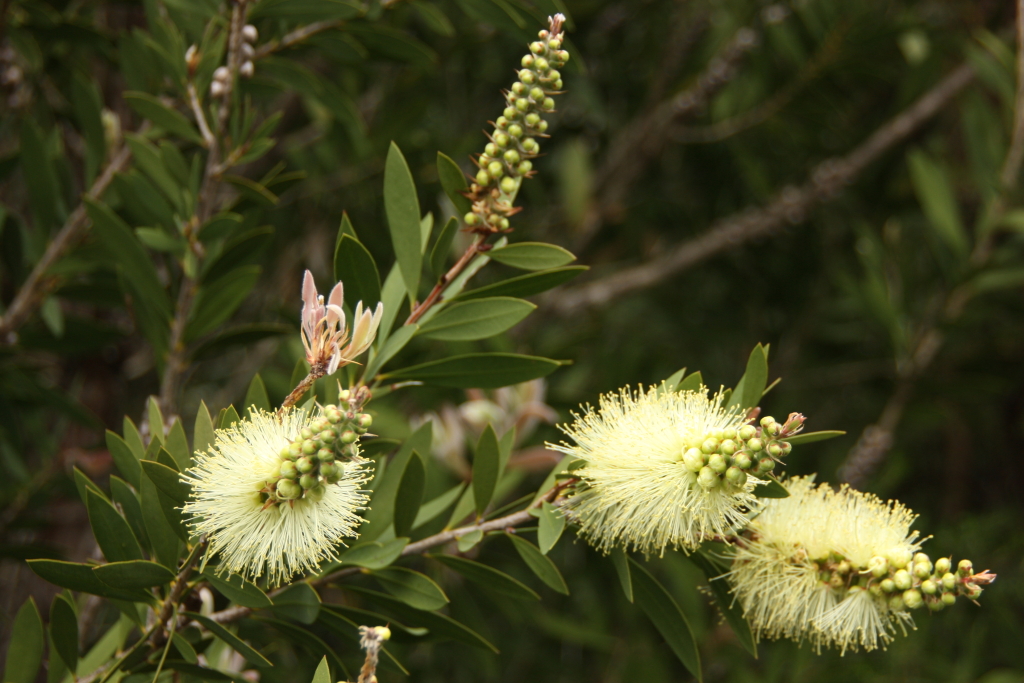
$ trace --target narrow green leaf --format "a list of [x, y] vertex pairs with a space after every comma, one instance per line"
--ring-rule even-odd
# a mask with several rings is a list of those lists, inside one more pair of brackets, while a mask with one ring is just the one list
[[[195, 665], [198, 661], [198, 657], [194, 649], [188, 641], [179, 632], [175, 632], [170, 636], [175, 649], [181, 657], [188, 664]], [[208, 671], [214, 674], [219, 674], [219, 671], [204, 668], [198, 670], [204, 673]], [[170, 668], [179, 671], [189, 672], [173, 664]], [[226, 681], [230, 681], [231, 677], [225, 676]]]
[[[219, 422], [219, 429], [223, 429], [231, 427], [240, 420], [239, 416], [233, 405], [230, 405], [222, 411]], [[304, 363], [304, 361], [300, 359], [299, 363]]]
[[456, 162], [441, 152], [437, 153], [437, 167], [439, 179], [446, 194], [461, 215], [467, 213], [472, 209], [471, 201], [462, 193], [468, 189], [467, 178]]
[[152, 596], [140, 590], [133, 590], [111, 587], [99, 580], [94, 573], [92, 565], [45, 559], [32, 559], [27, 561], [30, 567], [35, 573], [48, 582], [70, 590], [84, 592], [113, 599], [141, 602], [152, 602]]
[[403, 602], [386, 594], [344, 583], [341, 588], [366, 597], [376, 605], [383, 607], [386, 611], [409, 625], [418, 625], [429, 629], [432, 635], [452, 639], [489, 650], [495, 653], [500, 652], [495, 646], [476, 632], [457, 621], [439, 613], [414, 609]]
[[45, 639], [45, 632], [42, 620], [33, 598], [29, 597], [18, 610], [11, 628], [3, 679], [4, 683], [33, 683], [42, 661]]
[[421, 506], [426, 478], [426, 468], [421, 456], [414, 450], [407, 462], [396, 495], [393, 516], [394, 531], [397, 537], [407, 536], [412, 529], [417, 514]]
[[279, 201], [279, 197], [262, 184], [243, 176], [233, 175], [224, 175], [223, 180], [229, 183], [239, 190], [242, 197], [263, 208], [270, 208], [276, 206]]
[[316, 670], [311, 683], [330, 683], [332, 681], [326, 655], [321, 660]]
[[211, 445], [215, 442], [215, 431], [209, 411], [204, 401], [201, 401], [195, 420], [193, 440], [195, 453], [202, 453], [208, 450]]
[[506, 297], [494, 297], [455, 303], [446, 307], [429, 320], [420, 326], [419, 334], [427, 338], [445, 341], [468, 341], [488, 338], [504, 332], [525, 318], [537, 307], [533, 304], [521, 299]]
[[128, 523], [116, 510], [110, 502], [90, 490], [86, 496], [89, 519], [97, 541], [106, 559], [111, 562], [116, 562], [130, 560], [141, 560], [143, 556], [142, 551]]
[[165, 421], [158, 401], [155, 396], [150, 396], [147, 401], [147, 417], [149, 424], [151, 439], [156, 441], [161, 444], [163, 443], [165, 438], [164, 429]]
[[123, 138], [132, 152], [135, 166], [143, 171], [147, 178], [149, 178], [162, 194], [179, 212], [183, 210], [182, 197], [182, 184], [177, 181], [167, 167], [158, 148], [144, 137], [136, 134], [126, 133]]
[[519, 600], [539, 600], [540, 596], [530, 588], [516, 579], [502, 572], [487, 565], [462, 557], [444, 554], [436, 554], [428, 556], [447, 566], [469, 580], [483, 587], [488, 591]]
[[789, 493], [778, 481], [773, 478], [769, 478], [766, 483], [760, 484], [755, 487], [752, 492], [754, 496], [762, 498], [772, 498], [776, 499], [789, 497]]
[[199, 239], [205, 244], [227, 237], [237, 228], [242, 224], [242, 216], [238, 214], [229, 212], [224, 212], [215, 215], [200, 227], [198, 235]]
[[760, 404], [761, 397], [767, 385], [768, 374], [767, 355], [762, 345], [758, 344], [749, 355], [745, 373], [734, 389], [731, 405], [737, 406], [744, 411], [756, 407]]
[[208, 285], [201, 287], [196, 297], [195, 304], [186, 326], [185, 337], [186, 341], [192, 341], [212, 331], [229, 318], [247, 297], [255, 285], [261, 272], [261, 267], [256, 265], [249, 265], [236, 268], [226, 275], [218, 278]]
[[382, 379], [391, 382], [415, 380], [437, 386], [453, 388], [498, 388], [520, 383], [548, 375], [560, 366], [562, 362], [539, 357], [505, 353], [478, 353], [450, 357], [405, 368], [382, 375]]
[[697, 552], [692, 554], [687, 558], [701, 569], [707, 578], [719, 609], [743, 646], [753, 657], [757, 659], [757, 642], [751, 631], [748, 621], [744, 618], [742, 608], [738, 605], [722, 572], [701, 553]]
[[218, 591], [231, 601], [239, 605], [253, 609], [259, 609], [271, 607], [274, 603], [259, 587], [236, 574], [229, 575], [226, 579], [217, 575], [214, 570], [208, 568], [202, 572], [202, 576]]
[[587, 266], [567, 266], [561, 268], [525, 274], [471, 290], [463, 292], [451, 300], [456, 301], [462, 301], [487, 297], [503, 296], [516, 297], [526, 297], [539, 294], [566, 283], [587, 270]]
[[635, 602], [628, 555], [622, 548], [615, 548], [611, 551], [610, 556], [614, 566], [624, 593], [627, 599], [631, 603]]
[[156, 125], [173, 134], [195, 143], [202, 145], [203, 139], [187, 118], [180, 113], [168, 107], [155, 97], [147, 93], [134, 91], [126, 91], [122, 96], [129, 105], [144, 118], [150, 120]]
[[265, 385], [259, 373], [256, 373], [251, 381], [242, 406], [247, 410], [258, 409], [269, 412], [271, 408], [270, 402]]
[[320, 611], [321, 601], [316, 591], [309, 583], [298, 582], [289, 586], [275, 596], [271, 610], [275, 615], [288, 618], [307, 625], [315, 622]]
[[629, 558], [635, 600], [664, 638], [673, 651], [690, 672], [699, 681], [703, 681], [698, 648], [691, 629], [685, 616], [671, 595], [644, 567], [631, 558]]
[[538, 544], [541, 553], [547, 555], [558, 541], [564, 530], [566, 521], [561, 511], [549, 502], [544, 501], [539, 509]]
[[371, 499], [370, 509], [365, 515], [366, 521], [360, 529], [360, 540], [365, 541], [374, 541], [392, 524], [396, 497], [408, 462], [413, 456], [413, 452], [429, 452], [432, 438], [432, 422], [426, 422], [409, 437], [388, 464], [381, 479], [377, 484]]
[[181, 481], [180, 474], [164, 464], [147, 460], [141, 462], [143, 470], [152, 482], [156, 485], [157, 489], [166, 495], [178, 505], [183, 505], [187, 501], [190, 489], [188, 485]]
[[808, 432], [800, 433], [789, 437], [784, 440], [788, 442], [792, 445], [801, 445], [829, 439], [838, 437], [846, 434], [846, 431], [834, 430], [823, 430], [825, 431]]
[[163, 565], [173, 570], [177, 568], [179, 550], [181, 546], [178, 536], [165, 515], [160, 493], [150, 476], [142, 476], [140, 484], [140, 504], [147, 534], [154, 551], [155, 558]]
[[402, 551], [409, 542], [408, 538], [402, 537], [393, 539], [384, 543], [377, 542], [363, 543], [351, 548], [341, 555], [340, 560], [343, 564], [348, 564], [363, 567], [369, 569], [381, 569], [389, 566], [402, 555]]
[[372, 377], [392, 358], [402, 350], [420, 329], [419, 325], [411, 324], [401, 327], [391, 335], [379, 350], [373, 355], [366, 368], [366, 377]]
[[478, 516], [482, 516], [490, 504], [499, 477], [500, 453], [498, 440], [492, 425], [488, 423], [482, 433], [474, 453], [472, 475], [472, 482], [475, 505]]
[[168, 433], [165, 446], [177, 466], [179, 472], [184, 471], [191, 467], [192, 455], [182, 423], [180, 419], [175, 420]]
[[96, 82], [81, 71], [76, 71], [71, 81], [71, 100], [74, 113], [85, 142], [86, 154], [86, 163], [85, 186], [91, 186], [105, 157], [107, 148], [102, 120], [102, 99]]
[[447, 491], [421, 506], [413, 525], [414, 530], [427, 523], [435, 519], [456, 502], [466, 485], [460, 482]]
[[457, 548], [460, 553], [467, 553], [483, 539], [484, 535], [482, 529], [476, 529], [457, 537]]
[[140, 433], [134, 423], [129, 417], [125, 416], [123, 419], [122, 430], [123, 438], [138, 461], [144, 457], [145, 450], [145, 446], [142, 441]]
[[144, 560], [125, 561], [113, 562], [94, 567], [93, 572], [103, 583], [116, 588], [147, 588], [167, 584], [175, 579], [175, 573], [161, 564]]
[[20, 148], [20, 165], [28, 192], [28, 197], [37, 228], [43, 236], [62, 221], [66, 212], [61, 194], [56, 172], [46, 145], [44, 133], [31, 115], [22, 118]]
[[516, 439], [516, 428], [514, 425], [504, 433], [499, 441], [499, 480], [504, 473], [507, 464], [511, 456]]
[[440, 278], [444, 275], [446, 263], [453, 241], [459, 230], [459, 224], [458, 220], [454, 218], [450, 218], [443, 227], [431, 250], [429, 258], [429, 263], [431, 271], [436, 278]]
[[345, 299], [354, 311], [356, 302], [362, 301], [365, 308], [373, 308], [381, 299], [381, 288], [379, 272], [371, 254], [359, 240], [347, 234], [340, 234], [334, 256], [334, 278], [344, 283]]
[[80, 470], [75, 465], [73, 468], [73, 475], [76, 487], [83, 504], [87, 504], [87, 493], [91, 491], [102, 498], [106, 499], [105, 493]]
[[432, 611], [445, 606], [449, 601], [442, 589], [428, 577], [418, 572], [402, 567], [393, 566], [386, 568], [372, 571], [372, 574], [387, 591], [410, 606], [418, 609]]
[[78, 641], [79, 635], [76, 610], [74, 604], [65, 596], [60, 594], [55, 596], [51, 605], [49, 629], [52, 643], [57, 653], [70, 671], [75, 671], [77, 666], [79, 649]]
[[962, 223], [956, 199], [956, 194], [944, 168], [921, 150], [912, 150], [907, 157], [911, 177], [917, 197], [930, 223], [938, 235], [957, 256], [965, 257], [969, 250], [969, 238]]
[[561, 267], [575, 260], [575, 256], [567, 250], [556, 245], [536, 242], [525, 242], [512, 244], [487, 252], [491, 259], [500, 263], [524, 270], [539, 271]]
[[397, 145], [392, 141], [385, 164], [384, 185], [384, 201], [387, 220], [395, 254], [410, 301], [417, 299], [422, 263], [420, 224], [420, 209], [415, 184], [405, 159]]
[[557, 592], [568, 595], [569, 590], [556, 565], [535, 546], [527, 540], [512, 533], [505, 532], [506, 537], [510, 539], [520, 556], [534, 574], [549, 587]]
[[138, 458], [126, 442], [113, 431], [106, 430], [106, 444], [113, 460], [118, 470], [130, 484], [138, 489], [141, 473], [141, 469]]
[[678, 390], [677, 388], [684, 376], [687, 369], [684, 367], [671, 375], [663, 381], [662, 385], [659, 388], [659, 390], [674, 392]]
[[126, 482], [115, 475], [111, 475], [110, 480], [111, 496], [114, 502], [121, 507], [122, 512], [143, 548], [149, 546], [149, 540], [146, 532], [144, 518], [139, 500], [136, 494]]
[[681, 380], [676, 387], [676, 391], [680, 392], [687, 391], [699, 391], [703, 384], [702, 374], [698, 371], [690, 374]]
[[261, 667], [271, 667], [273, 663], [221, 624], [203, 615], [191, 612], [183, 612], [182, 614], [200, 624], [208, 630], [215, 636], [244, 657], [251, 664]]

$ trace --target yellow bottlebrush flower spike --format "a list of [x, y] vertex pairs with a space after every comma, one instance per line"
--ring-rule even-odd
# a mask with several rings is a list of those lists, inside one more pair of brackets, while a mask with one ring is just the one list
[[903, 505], [845, 487], [835, 492], [826, 484], [815, 486], [809, 478], [794, 478], [784, 482], [791, 496], [770, 501], [747, 529], [748, 540], [738, 543], [730, 581], [756, 636], [809, 641], [816, 650], [832, 646], [842, 651], [886, 647], [898, 628], [905, 633], [907, 626], [914, 627], [910, 611], [925, 605], [934, 612], [954, 603], [959, 594], [974, 599], [994, 576], [985, 572], [974, 576], [970, 561], [963, 561], [953, 574], [949, 558], [940, 558], [934, 563], [920, 549], [918, 534], [909, 528], [917, 517]]
[[744, 454], [746, 440], [756, 442], [757, 452], [763, 448], [754, 427], [744, 424], [744, 413], [737, 408], [723, 408], [720, 393], [709, 398], [707, 390], [675, 392], [653, 387], [632, 392], [628, 389], [601, 397], [598, 411], [590, 408], [570, 426], [561, 428], [576, 444], [548, 445], [583, 462], [572, 473], [580, 479], [566, 502], [567, 514], [580, 524], [580, 533], [603, 552], [619, 545], [649, 553], [663, 553], [668, 546], [690, 550], [707, 538], [747, 524], [747, 512], [758, 504], [751, 492], [760, 481], [754, 474], [775, 467], [770, 457], [760, 470], [760, 461]]
[[257, 410], [233, 427], [217, 431], [216, 440], [209, 451], [199, 454], [193, 467], [182, 477], [192, 488], [192, 495], [183, 508], [194, 534], [206, 534], [210, 542], [209, 555], [220, 555], [219, 573], [237, 573], [252, 581], [266, 573], [271, 587], [286, 581], [299, 572], [315, 570], [320, 561], [336, 557], [336, 549], [344, 537], [354, 537], [361, 520], [358, 514], [368, 500], [361, 488], [369, 476], [367, 461], [360, 458], [356, 433], [364, 433], [369, 425], [369, 416], [346, 413], [332, 405], [312, 413], [290, 408], [279, 415]]

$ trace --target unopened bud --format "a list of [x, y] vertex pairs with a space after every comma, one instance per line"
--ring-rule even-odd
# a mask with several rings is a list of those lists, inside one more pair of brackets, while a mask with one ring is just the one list
[[299, 479], [299, 485], [305, 490], [311, 489], [319, 483], [319, 479], [316, 475], [307, 473], [302, 475]]
[[875, 578], [880, 578], [888, 573], [889, 569], [889, 563], [886, 558], [879, 556], [874, 556], [869, 561], [867, 567]]
[[497, 146], [501, 149], [507, 148], [510, 143], [509, 135], [503, 132], [499, 132], [494, 135], [494, 141]]
[[698, 475], [698, 483], [704, 488], [709, 490], [716, 487], [720, 484], [720, 480], [718, 476], [709, 466], [705, 466], [700, 471]]
[[532, 85], [536, 81], [536, 77], [534, 73], [527, 69], [522, 69], [518, 74], [520, 81], [527, 86]]
[[293, 500], [299, 498], [302, 494], [302, 489], [300, 485], [289, 479], [280, 479], [276, 485], [276, 492], [279, 497], [286, 500]]
[[700, 448], [704, 454], [710, 454], [716, 452], [720, 444], [718, 440], [713, 437], [711, 437], [702, 442]]
[[322, 483], [318, 483], [306, 491], [306, 497], [314, 501], [321, 501], [326, 492], [326, 487]]
[[767, 450], [768, 454], [774, 457], [780, 457], [783, 453], [783, 449], [778, 442], [773, 442], [768, 445]]
[[255, 51], [253, 47], [248, 42], [243, 42], [240, 47], [240, 52], [242, 57], [247, 60], [252, 60], [255, 56]]
[[752, 438], [747, 441], [747, 447], [752, 451], [756, 453], [762, 450], [763, 446], [762, 440], [758, 438]]
[[210, 85], [210, 95], [213, 97], [219, 97], [223, 95], [225, 91], [225, 86], [221, 81], [217, 80], [213, 80]]
[[944, 593], [941, 598], [943, 604], [947, 606], [952, 606], [956, 601], [956, 595], [953, 593]]
[[537, 125], [541, 120], [539, 115], [535, 113], [531, 113], [526, 116], [524, 120], [527, 125], [532, 127]]
[[973, 565], [971, 561], [967, 559], [963, 559], [958, 564], [958, 572], [960, 575], [965, 577], [973, 574]]
[[690, 448], [683, 453], [683, 462], [687, 469], [695, 473], [699, 472], [706, 465], [705, 458], [706, 457], [698, 448]]
[[909, 572], [903, 568], [894, 573], [893, 580], [897, 589], [902, 590], [906, 590], [910, 588], [913, 582], [913, 580]]
[[548, 61], [542, 57], [537, 57], [534, 62], [534, 68], [538, 71], [543, 72], [547, 70], [549, 66]]
[[[510, 120], [515, 120], [519, 115], [519, 111], [514, 107], [506, 107], [503, 111], [503, 116]], [[518, 102], [523, 100], [517, 100], [517, 105]]]
[[714, 453], [709, 456], [708, 465], [712, 470], [718, 474], [723, 474], [728, 467], [725, 457], [718, 453]]
[[468, 226], [473, 226], [479, 224], [480, 219], [475, 213], [469, 212], [464, 215], [463, 220]]
[[358, 424], [360, 428], [367, 429], [372, 425], [373, 420], [371, 415], [364, 413], [359, 416], [358, 420]]
[[517, 183], [515, 181], [512, 177], [506, 177], [501, 180], [500, 186], [502, 191], [507, 194], [510, 194], [516, 190]]
[[747, 480], [747, 474], [740, 469], [734, 466], [727, 469], [725, 474], [726, 480], [735, 486], [740, 487], [744, 486]]
[[726, 438], [721, 444], [719, 448], [720, 452], [726, 455], [731, 455], [735, 453], [738, 448], [737, 444], [730, 438]]
[[549, 112], [554, 111], [555, 107], [555, 102], [553, 98], [547, 97], [542, 101], [542, 107], [544, 110]]
[[242, 28], [242, 36], [244, 41], [248, 43], [255, 43], [258, 39], [258, 32], [255, 26], [248, 24]]
[[527, 90], [527, 85], [522, 82], [518, 81], [512, 85], [511, 92], [518, 96], [522, 96]]
[[914, 562], [912, 572], [915, 577], [919, 579], [925, 579], [931, 576], [932, 572], [932, 567], [930, 562]]
[[951, 567], [951, 562], [950, 558], [940, 557], [935, 561], [934, 566], [936, 574], [943, 575], [950, 571]]
[[539, 146], [534, 138], [525, 138], [522, 143], [522, 147], [525, 152], [529, 154], [534, 154], [539, 148]]
[[923, 603], [923, 599], [920, 592], [915, 589], [905, 590], [903, 594], [903, 601], [907, 608], [912, 609], [917, 609], [921, 607]]
[[880, 586], [883, 591], [887, 593], [891, 593], [895, 592], [896, 588], [895, 582], [891, 579], [887, 578], [881, 581]]
[[213, 80], [223, 83], [227, 82], [230, 78], [231, 74], [229, 69], [225, 66], [221, 66], [214, 70], [213, 76]]
[[[508, 129], [508, 133], [511, 138], [516, 139], [522, 137], [524, 131], [519, 124], [511, 124]], [[518, 152], [516, 151], [516, 158], [518, 161]], [[506, 153], [506, 161], [507, 159], [507, 151]], [[514, 161], [509, 163], [515, 163]], [[515, 151], [515, 150], [508, 150], [511, 151]]]
[[906, 567], [910, 564], [912, 557], [910, 551], [905, 548], [895, 548], [886, 554], [892, 566], [898, 569], [902, 569]]
[[900, 611], [905, 610], [906, 606], [902, 595], [896, 595], [889, 598], [888, 605], [889, 609], [893, 611]]
[[760, 424], [762, 427], [766, 427], [771, 424], [775, 423], [775, 418], [769, 415], [762, 418], [761, 417]]
[[335, 453], [333, 449], [327, 448], [322, 448], [317, 452], [316, 456], [318, 460], [322, 463], [333, 462], [335, 458]]
[[956, 578], [953, 573], [947, 572], [941, 577], [941, 581], [943, 586], [946, 590], [953, 590], [956, 585]]
[[532, 162], [528, 160], [524, 160], [518, 165], [517, 170], [520, 175], [527, 175], [532, 169]]
[[937, 612], [942, 611], [946, 606], [944, 602], [940, 599], [936, 600], [927, 600], [926, 604], [930, 611]]
[[[476, 175], [476, 181], [479, 185], [484, 186], [490, 185], [491, 178], [486, 169], [480, 169]], [[467, 218], [468, 216], [471, 214], [467, 214]], [[468, 224], [472, 224], [467, 221]]]
[[307, 457], [303, 457], [296, 461], [295, 466], [298, 472], [302, 474], [306, 474], [312, 472], [316, 466], [312, 458]]
[[735, 466], [741, 469], [745, 470], [750, 469], [753, 463], [749, 455], [743, 452], [741, 452], [734, 457], [734, 462]]
[[929, 579], [922, 582], [920, 586], [920, 590], [926, 595], [933, 595], [937, 592], [938, 588], [937, 584], [933, 580]]
[[535, 62], [535, 58], [531, 55], [525, 55], [521, 61], [521, 65], [526, 68], [529, 68], [533, 66]]
[[530, 51], [535, 54], [542, 54], [545, 50], [543, 43], [537, 42], [532, 42], [529, 47]]
[[771, 472], [775, 467], [775, 462], [770, 458], [765, 457], [760, 459], [758, 465], [758, 469], [760, 473], [764, 473]]
[[783, 430], [783, 426], [776, 422], [774, 422], [764, 427], [764, 429], [770, 436], [775, 437], [780, 436]]

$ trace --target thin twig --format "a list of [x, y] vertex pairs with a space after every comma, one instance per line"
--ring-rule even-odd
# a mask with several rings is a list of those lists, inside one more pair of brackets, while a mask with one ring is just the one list
[[1004, 192], [1008, 192], [1016, 185], [1022, 163], [1024, 159], [1024, 0], [1018, 0], [1017, 7], [1017, 89], [1015, 103], [1015, 111], [1011, 145], [1000, 175], [1001, 184]]
[[437, 283], [425, 299], [411, 311], [410, 315], [404, 324], [408, 325], [416, 322], [437, 302], [445, 287], [462, 272], [474, 256], [483, 251], [482, 247], [487, 238], [487, 234], [479, 234], [456, 263], [444, 275]]
[[198, 96], [194, 83], [190, 81], [187, 87], [187, 93], [190, 107], [191, 107], [207, 149], [212, 149], [216, 144], [216, 139], [208, 124], [200, 102]]
[[701, 236], [681, 244], [661, 256], [598, 280], [549, 295], [545, 303], [548, 310], [556, 314], [569, 315], [592, 306], [600, 306], [629, 293], [655, 285], [704, 260], [755, 238], [768, 235], [786, 225], [801, 222], [812, 207], [835, 196], [872, 162], [907, 137], [940, 110], [975, 77], [973, 69], [966, 64], [959, 67], [908, 108], [876, 130], [867, 140], [845, 157], [826, 160], [813, 169], [807, 182], [801, 187], [786, 187], [766, 206], [760, 209], [750, 208], [720, 220]]
[[[24, 324], [49, 292], [60, 282], [59, 278], [47, 275], [47, 271], [74, 245], [90, 225], [83, 201], [74, 209], [16, 294], [0, 323], [0, 344], [17, 344], [16, 330]], [[126, 167], [132, 156], [131, 149], [126, 145], [119, 149], [103, 172], [83, 196], [88, 199], [97, 199], [104, 193], [116, 174]], [[143, 134], [148, 125], [138, 131]]]
[[255, 52], [255, 59], [263, 58], [275, 52], [292, 47], [319, 33], [344, 26], [346, 22], [342, 20], [326, 20], [309, 24], [294, 30], [284, 36], [278, 41], [271, 41], [260, 46]]
[[301, 397], [312, 387], [315, 382], [326, 374], [326, 368], [322, 365], [311, 368], [309, 373], [292, 391], [284, 400], [277, 414], [282, 415], [286, 410], [296, 404]]

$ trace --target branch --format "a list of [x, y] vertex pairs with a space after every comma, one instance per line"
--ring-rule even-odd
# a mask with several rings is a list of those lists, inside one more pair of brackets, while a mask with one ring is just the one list
[[444, 275], [436, 284], [424, 301], [415, 307], [410, 314], [404, 325], [414, 324], [437, 302], [445, 287], [461, 273], [475, 255], [484, 251], [483, 244], [487, 238], [487, 234], [479, 234], [456, 263]]
[[704, 260], [752, 239], [770, 234], [788, 223], [793, 224], [801, 222], [812, 207], [837, 195], [845, 185], [851, 183], [864, 168], [907, 137], [935, 114], [975, 78], [974, 70], [966, 64], [959, 67], [907, 109], [883, 125], [864, 142], [845, 157], [826, 160], [813, 169], [807, 182], [801, 187], [785, 187], [766, 207], [748, 209], [718, 221], [703, 235], [679, 245], [667, 253], [642, 264], [622, 270], [605, 278], [549, 295], [545, 304], [554, 313], [568, 316], [591, 306], [600, 306], [629, 293], [654, 285]]
[[[45, 274], [76, 242], [90, 225], [83, 202], [74, 209], [16, 294], [0, 323], [0, 344], [17, 344], [17, 330], [25, 323], [44, 298], [59, 282], [59, 278]], [[89, 199], [98, 199], [108, 187], [116, 174], [125, 168], [131, 159], [131, 149], [124, 145], [114, 156], [103, 172], [83, 196]], [[138, 132], [145, 133], [145, 127]]]
[[255, 52], [255, 59], [263, 58], [275, 52], [292, 47], [319, 33], [329, 30], [342, 27], [346, 22], [342, 20], [327, 20], [310, 24], [296, 29], [282, 37], [279, 41], [272, 41], [260, 46]]
[[1017, 0], [1017, 88], [1011, 146], [1002, 169], [1000, 177], [1001, 183], [1004, 193], [1009, 191], [1016, 185], [1024, 155], [1024, 0]]

